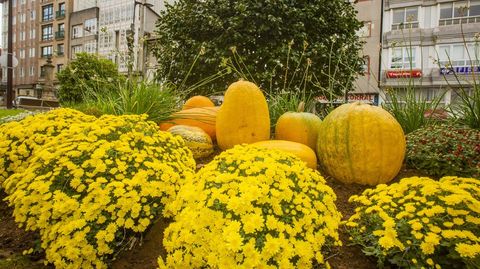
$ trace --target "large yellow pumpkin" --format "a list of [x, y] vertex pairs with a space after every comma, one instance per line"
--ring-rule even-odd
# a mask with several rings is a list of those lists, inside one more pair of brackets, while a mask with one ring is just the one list
[[216, 132], [215, 130], [217, 113], [218, 113], [219, 107], [204, 107], [200, 108], [196, 108], [188, 109], [177, 112], [172, 115], [172, 119], [168, 121], [162, 122], [159, 125], [160, 129], [165, 131], [173, 126], [178, 125], [184, 125], [198, 127], [205, 131], [211, 138], [213, 140], [215, 140]]
[[253, 83], [245, 81], [239, 81], [230, 85], [227, 90], [224, 97], [224, 101], [218, 112], [216, 122], [216, 130], [217, 142], [220, 148], [224, 150], [231, 148], [235, 145], [245, 143], [251, 143], [270, 139], [270, 127], [268, 106], [265, 98], [261, 90]]
[[251, 146], [266, 148], [271, 149], [277, 149], [286, 152], [290, 153], [296, 156], [306, 163], [307, 167], [314, 169], [316, 169], [317, 165], [317, 158], [314, 151], [309, 147], [303, 144], [295, 142], [283, 140], [268, 140], [266, 141], [262, 141], [251, 144]]
[[357, 183], [367, 185], [374, 185], [388, 182], [396, 176], [401, 168], [404, 158], [406, 145], [405, 138], [402, 128], [393, 116], [380, 107], [358, 103], [344, 104], [332, 111], [320, 124], [317, 146], [317, 154], [320, 163], [326, 172], [338, 180], [347, 183]]
[[312, 150], [316, 150], [316, 147], [318, 135], [318, 129], [321, 122], [320, 118], [313, 113], [303, 112], [303, 105], [301, 104], [297, 112], [287, 112], [281, 115], [278, 119], [275, 128], [275, 139], [291, 141], [300, 143], [309, 146]]
[[194, 108], [205, 107], [213, 107], [215, 106], [213, 102], [207, 97], [199, 95], [189, 98], [186, 102], [185, 102], [182, 108], [182, 110]]

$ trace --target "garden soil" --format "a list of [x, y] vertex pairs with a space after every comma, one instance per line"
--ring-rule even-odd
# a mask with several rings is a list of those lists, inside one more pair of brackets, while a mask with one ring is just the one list
[[[42, 254], [32, 254], [25, 257], [28, 263], [23, 262], [12, 266], [12, 263], [4, 263], [21, 255], [23, 251], [32, 248], [38, 248], [39, 242], [39, 234], [32, 232], [27, 232], [17, 226], [12, 216], [12, 211], [3, 200], [5, 193], [0, 192], [0, 224], [0, 269], [21, 269], [40, 268], [49, 269], [54, 267], [48, 266], [43, 266], [43, 258]], [[131, 250], [123, 252], [113, 261], [111, 269], [152, 269], [157, 267], [157, 258], [160, 256], [165, 257], [165, 251], [162, 246], [163, 232], [172, 220], [163, 220], [154, 224], [142, 240], [140, 240], [133, 245]], [[352, 246], [348, 244], [348, 234], [341, 228], [340, 237], [345, 246], [334, 248], [327, 258], [332, 268], [337, 269], [372, 269], [376, 268], [376, 264], [375, 260], [364, 255], [358, 246]], [[338, 209], [346, 219], [354, 213], [354, 207], [348, 203], [348, 199], [351, 195], [360, 194], [368, 187], [355, 184], [344, 184], [326, 176], [328, 185], [332, 187], [337, 196], [337, 200], [336, 204]], [[403, 169], [394, 181], [396, 181], [400, 178], [419, 175], [418, 171]], [[199, 161], [198, 169], [199, 168], [212, 159]]]

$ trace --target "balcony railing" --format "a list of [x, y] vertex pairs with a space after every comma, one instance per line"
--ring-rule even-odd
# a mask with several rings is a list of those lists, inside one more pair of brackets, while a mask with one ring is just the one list
[[55, 39], [58, 40], [64, 39], [65, 35], [65, 31], [63, 30], [61, 31], [57, 31], [55, 34]]
[[466, 17], [456, 18], [440, 19], [439, 22], [439, 26], [455, 25], [460, 24], [479, 23], [480, 23], [480, 16], [476, 16], [474, 17]]
[[52, 54], [45, 54], [40, 56], [42, 57], [40, 58], [51, 58], [52, 56]]
[[392, 30], [410, 29], [419, 28], [419, 23], [417, 22], [406, 22], [404, 23], [392, 24]]
[[64, 52], [58, 51], [57, 54], [57, 56], [62, 57], [64, 56]]
[[65, 18], [65, 10], [60, 10], [56, 11], [56, 19], [61, 19]]
[[46, 15], [42, 17], [42, 22], [49, 22], [53, 20], [53, 18], [54, 20], [53, 15], [49, 14], [51, 15]]

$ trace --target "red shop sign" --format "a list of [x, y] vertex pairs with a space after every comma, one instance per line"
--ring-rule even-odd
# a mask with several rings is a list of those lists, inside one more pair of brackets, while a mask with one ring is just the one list
[[417, 78], [422, 76], [422, 71], [420, 70], [397, 70], [393, 71], [387, 71], [386, 73], [386, 77], [389, 78], [409, 78], [414, 77], [412, 78]]

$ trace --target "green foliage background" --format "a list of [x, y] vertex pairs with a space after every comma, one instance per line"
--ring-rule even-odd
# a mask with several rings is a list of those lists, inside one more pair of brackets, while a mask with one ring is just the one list
[[110, 92], [115, 91], [118, 87], [119, 84], [125, 81], [125, 77], [120, 74], [116, 65], [111, 61], [107, 59], [101, 58], [95, 55], [86, 53], [78, 53], [75, 60], [71, 61], [66, 67], [66, 68], [57, 73], [57, 78], [59, 82], [58, 98], [62, 104], [69, 103], [79, 103], [85, 100], [86, 96]]
[[224, 91], [229, 84], [242, 77], [257, 83], [262, 89], [271, 93], [296, 90], [300, 87], [306, 87], [309, 92], [320, 93], [326, 90], [333, 90], [338, 93], [352, 89], [352, 84], [361, 66], [362, 59], [360, 53], [363, 44], [354, 33], [363, 25], [356, 18], [356, 12], [351, 3], [343, 0], [306, 0], [293, 1], [289, 0], [265, 1], [246, 0], [242, 1], [216, 0], [179, 0], [175, 5], [167, 5], [166, 11], [161, 12], [156, 31], [159, 37], [156, 47], [155, 54], [159, 62], [158, 79], [178, 84], [184, 82], [192, 84], [227, 67], [240, 72], [232, 72], [217, 79], [206, 87], [199, 88], [189, 94], [206, 94]]

